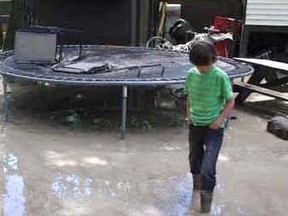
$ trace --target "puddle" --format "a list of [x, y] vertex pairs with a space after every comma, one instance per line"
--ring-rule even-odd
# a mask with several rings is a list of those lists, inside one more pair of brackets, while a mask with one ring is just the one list
[[10, 153], [11, 154], [4, 155], [3, 159], [4, 161], [4, 173], [7, 173], [9, 171], [18, 170], [18, 159], [14, 154]]
[[155, 206], [161, 211], [161, 215], [170, 216], [185, 216], [189, 209], [191, 205], [192, 197], [192, 179], [191, 174], [186, 174], [188, 175], [176, 177], [172, 177], [168, 179], [156, 180], [152, 183], [154, 188], [152, 197], [153, 195], [155, 198]]
[[[123, 179], [119, 181], [97, 180], [93, 180], [90, 178], [85, 178], [72, 174], [65, 174], [60, 173], [59, 172], [51, 186], [52, 191], [58, 198], [65, 199], [76, 199], [88, 198], [92, 196], [107, 200], [111, 200], [108, 202], [115, 202], [120, 201], [130, 205], [131, 209], [130, 210], [131, 215], [138, 215], [140, 209], [143, 209], [141, 211], [151, 215], [180, 216], [185, 216], [191, 204], [192, 192], [192, 178], [189, 173], [185, 176], [166, 178], [168, 179], [156, 179], [146, 182], [135, 182], [127, 179]], [[135, 203], [132, 197], [137, 197], [141, 200], [141, 204], [136, 201]]]
[[191, 174], [187, 174], [186, 176], [174, 178], [171, 182], [172, 186], [171, 185], [172, 189], [174, 186], [175, 190], [175, 195], [174, 193], [175, 198], [173, 199], [174, 205], [173, 203], [169, 212], [165, 212], [164, 211], [165, 215], [176, 216], [185, 216], [189, 209], [191, 205], [192, 197], [192, 178]]
[[84, 179], [74, 174], [64, 174], [58, 173], [58, 175], [55, 179], [51, 186], [52, 190], [57, 197], [60, 198], [66, 199], [67, 198], [83, 198], [91, 196], [92, 192], [91, 187], [92, 182], [93, 184], [93, 180], [89, 178], [84, 178]]
[[18, 157], [11, 153], [9, 154], [8, 154], [3, 157], [4, 164], [3, 171], [4, 169], [5, 179], [5, 192], [3, 202], [3, 215], [6, 216], [22, 216], [26, 215], [26, 211], [25, 206], [26, 199], [24, 195], [25, 189], [25, 185], [24, 180], [22, 176], [18, 174]]
[[247, 209], [244, 208], [240, 203], [233, 201], [229, 201], [228, 203], [224, 202], [220, 203], [213, 203], [211, 209], [211, 211], [210, 215], [213, 216], [223, 216], [230, 215], [245, 216], [252, 215], [248, 213]]
[[164, 146], [164, 150], [169, 151], [177, 151], [181, 150], [181, 147], [177, 146]]
[[213, 216], [219, 216], [223, 215], [223, 211], [225, 207], [225, 206], [224, 204], [220, 204], [216, 205], [212, 203], [211, 209], [211, 213], [209, 213]]

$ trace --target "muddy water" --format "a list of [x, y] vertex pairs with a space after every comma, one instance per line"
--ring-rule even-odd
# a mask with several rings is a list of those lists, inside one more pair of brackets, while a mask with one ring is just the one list
[[18, 174], [18, 159], [14, 154], [10, 153], [5, 155], [4, 155], [3, 159], [4, 165], [3, 169], [5, 177], [5, 191], [3, 203], [3, 214], [6, 215], [16, 215], [18, 216], [25, 215], [26, 212], [25, 207], [25, 203], [26, 199], [24, 193], [25, 185], [24, 180], [22, 176]]
[[[65, 128], [53, 128], [41, 123], [23, 124], [28, 120], [19, 121], [5, 125], [1, 132], [1, 162], [3, 170], [1, 174], [1, 195], [2, 216], [43, 215], [127, 215], [136, 216], [140, 215], [171, 216], [199, 215], [199, 193], [192, 194], [192, 178], [188, 173], [187, 156], [186, 128], [171, 129], [129, 134], [126, 140], [119, 140], [116, 132], [92, 132], [71, 131]], [[226, 134], [226, 141], [220, 156], [218, 165], [219, 179], [215, 194], [211, 215], [287, 215], [288, 185], [287, 186], [288, 145], [286, 141], [282, 141], [264, 132], [265, 120], [242, 112], [236, 112], [238, 119], [232, 123]]]
[[[126, 140], [120, 140], [117, 130], [100, 132], [94, 131], [86, 132], [80, 129], [71, 129], [61, 126], [52, 126], [45, 121], [18, 109], [14, 111], [14, 118], [12, 123], [6, 124], [1, 123], [0, 138], [0, 164], [2, 168], [0, 175], [0, 192], [1, 216], [47, 215], [128, 216], [176, 216], [199, 215], [199, 194], [192, 192], [192, 179], [188, 171], [187, 156], [188, 152], [187, 135], [187, 128], [178, 128], [156, 129], [144, 132], [130, 133]], [[287, 168], [288, 164], [288, 142], [280, 140], [265, 132], [266, 119], [241, 111], [235, 111], [236, 120], [232, 121], [225, 135], [225, 141], [218, 163], [218, 181], [213, 202], [211, 215], [222, 216], [288, 215], [288, 186], [287, 182], [288, 176]]]

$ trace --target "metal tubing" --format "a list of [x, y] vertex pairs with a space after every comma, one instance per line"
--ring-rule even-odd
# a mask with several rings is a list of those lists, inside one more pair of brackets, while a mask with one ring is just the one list
[[138, 20], [137, 13], [137, 2], [139, 1], [135, 0], [132, 0], [131, 3], [131, 11], [132, 9], [131, 14], [131, 44], [132, 46], [136, 46], [137, 40], [137, 18]]
[[4, 121], [7, 122], [10, 120], [9, 109], [9, 101], [8, 84], [6, 75], [4, 75], [2, 76], [3, 80], [3, 89], [4, 105]]
[[123, 86], [122, 89], [122, 113], [121, 130], [121, 138], [124, 139], [125, 137], [126, 131], [127, 115], [127, 106], [128, 92], [128, 88], [127, 86]]
[[161, 77], [163, 77], [165, 72], [165, 66], [162, 66], [161, 75]]
[[[123, 138], [125, 137], [127, 121], [128, 87], [133, 86], [137, 87], [144, 86], [163, 86], [181, 84], [185, 83], [187, 67], [191, 67], [189, 61], [187, 64], [187, 58], [186, 54], [168, 50], [162, 50], [139, 47], [113, 47], [89, 45], [82, 45], [83, 53], [91, 53], [95, 52], [95, 57], [104, 54], [108, 56], [110, 49], [113, 56], [116, 53], [124, 54], [127, 52], [132, 55], [140, 55], [149, 56], [148, 60], [141, 62], [145, 65], [131, 66], [125, 67], [126, 63], [122, 68], [112, 68], [108, 73], [124, 70], [128, 70], [121, 73], [116, 73], [111, 76], [107, 76], [110, 74], [88, 74], [82, 76], [79, 74], [69, 75], [62, 73], [53, 73], [53, 68], [31, 65], [31, 70], [28, 68], [18, 68], [13, 58], [13, 51], [9, 51], [0, 53], [0, 72], [3, 76], [4, 98], [4, 113], [5, 121], [9, 121], [10, 114], [9, 111], [9, 93], [7, 87], [7, 78], [13, 77], [35, 82], [46, 82], [52, 84], [64, 85], [95, 86], [121, 86], [123, 91], [122, 100], [122, 118], [120, 130]], [[242, 64], [232, 59], [230, 59], [219, 57], [219, 60], [229, 65], [230, 63], [232, 70], [229, 66], [229, 71], [226, 71], [231, 79], [247, 76], [252, 74], [254, 70], [251, 66]], [[155, 59], [159, 55], [167, 58], [167, 62], [153, 63], [154, 61], [150, 55], [155, 55]], [[64, 45], [64, 50], [69, 54], [74, 52], [78, 46], [72, 45]], [[133, 0], [133, 7], [137, 8], [137, 1]], [[186, 61], [177, 66], [177, 64], [173, 66], [172, 64], [183, 61]], [[159, 67], [159, 73], [157, 71], [151, 67]], [[143, 70], [147, 68], [151, 68], [148, 70]], [[138, 64], [137, 62], [133, 64]], [[131, 72], [132, 74], [127, 74]]]

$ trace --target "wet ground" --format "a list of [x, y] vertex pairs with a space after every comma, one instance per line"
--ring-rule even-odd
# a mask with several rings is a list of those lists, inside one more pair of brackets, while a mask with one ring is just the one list
[[[130, 132], [125, 140], [120, 140], [117, 130], [97, 131], [73, 129], [57, 124], [52, 125], [30, 113], [23, 112], [18, 108], [14, 113], [13, 123], [2, 124], [0, 134], [0, 164], [3, 169], [0, 173], [1, 215], [8, 216], [39, 215], [44, 216], [49, 215], [64, 216], [69, 215], [102, 216], [172, 216], [199, 215], [199, 199], [198, 194], [192, 194], [192, 180], [188, 170], [187, 156], [188, 152], [187, 127], [164, 128], [134, 132]], [[279, 139], [265, 132], [267, 119], [244, 110], [236, 110], [233, 115], [238, 118], [231, 122], [225, 136], [225, 142], [218, 163], [218, 180], [211, 215], [228, 216], [269, 216], [273, 215], [282, 216], [288, 215], [288, 186], [287, 182], [288, 176], [287, 168], [288, 164], [288, 142]]]

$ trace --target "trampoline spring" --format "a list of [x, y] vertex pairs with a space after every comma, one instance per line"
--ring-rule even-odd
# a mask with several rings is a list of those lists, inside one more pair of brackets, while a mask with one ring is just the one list
[[137, 70], [138, 70], [137, 74], [137, 78], [140, 78], [141, 72], [141, 68], [142, 70], [141, 66], [137, 66]]
[[165, 72], [165, 66], [162, 65], [161, 73], [161, 77], [163, 77]]

